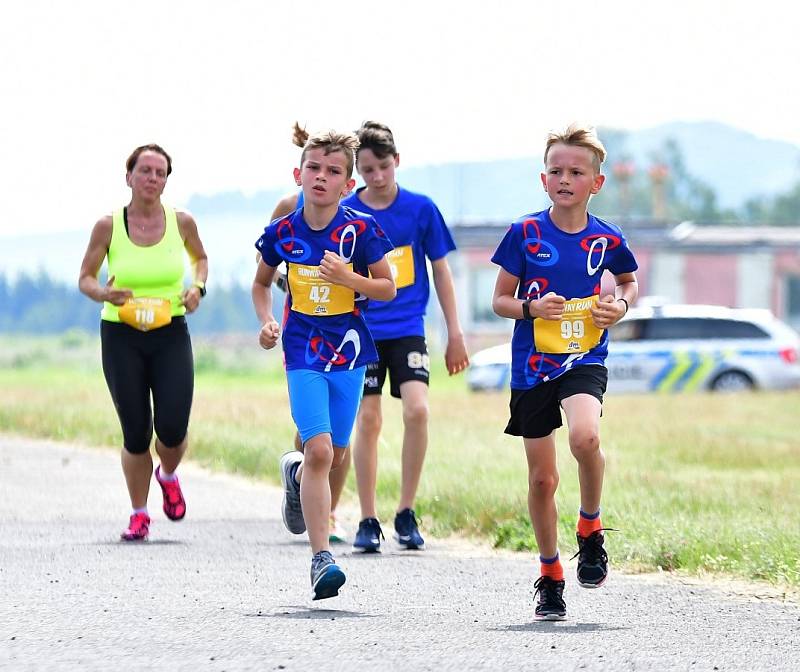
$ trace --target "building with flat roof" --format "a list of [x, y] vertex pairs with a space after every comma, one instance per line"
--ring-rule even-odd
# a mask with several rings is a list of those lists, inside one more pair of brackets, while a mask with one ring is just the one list
[[[639, 263], [640, 296], [658, 296], [669, 303], [712, 304], [744, 308], [767, 308], [780, 318], [800, 331], [800, 227], [696, 225], [692, 223], [632, 222], [621, 225]], [[498, 268], [489, 260], [510, 223], [479, 222], [453, 224], [450, 228], [459, 249], [448, 257], [454, 275], [461, 319], [472, 348], [507, 338], [512, 323], [495, 316], [490, 305]], [[604, 290], [613, 291], [613, 277], [603, 277]]]

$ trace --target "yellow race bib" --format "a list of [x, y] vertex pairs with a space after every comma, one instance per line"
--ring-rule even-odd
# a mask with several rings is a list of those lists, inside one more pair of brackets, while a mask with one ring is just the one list
[[145, 332], [165, 326], [171, 322], [171, 302], [167, 299], [144, 297], [130, 298], [119, 308], [118, 313], [120, 320], [126, 324], [139, 330]]
[[389, 263], [393, 278], [397, 289], [413, 285], [415, 280], [415, 271], [412, 247], [409, 245], [394, 248], [385, 255]]
[[595, 295], [590, 297], [567, 300], [561, 320], [547, 320], [540, 318], [535, 318], [533, 322], [533, 332], [536, 351], [544, 353], [559, 354], [570, 354], [586, 352], [598, 344], [602, 336], [603, 330], [596, 327], [592, 321], [590, 309], [599, 298]]
[[[290, 263], [288, 276], [289, 286], [292, 298], [292, 310], [308, 315], [319, 316], [327, 316], [348, 313], [354, 310], [355, 295], [352, 289], [323, 280], [319, 276], [319, 267]], [[351, 262], [348, 267], [351, 271], [353, 267]]]

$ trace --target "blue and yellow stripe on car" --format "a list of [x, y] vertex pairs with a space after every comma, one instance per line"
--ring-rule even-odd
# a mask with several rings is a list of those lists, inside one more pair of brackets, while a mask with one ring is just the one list
[[699, 353], [679, 352], [673, 353], [665, 365], [653, 379], [650, 386], [651, 390], [662, 392], [689, 391], [695, 391], [700, 388], [724, 360], [736, 353], [731, 352], [717, 352]]

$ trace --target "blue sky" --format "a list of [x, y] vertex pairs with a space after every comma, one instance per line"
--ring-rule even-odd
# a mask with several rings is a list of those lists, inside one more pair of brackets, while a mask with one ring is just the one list
[[181, 206], [194, 193], [292, 187], [291, 171], [299, 156], [290, 143], [290, 126], [296, 118], [311, 128], [354, 129], [367, 117], [388, 123], [395, 132], [404, 165], [539, 155], [545, 133], [578, 118], [598, 125], [637, 129], [675, 120], [716, 120], [762, 136], [800, 144], [800, 87], [796, 86], [800, 44], [793, 31], [800, 22], [798, 3], [721, 1], [535, 3], [528, 1], [393, 2], [247, 2], [78, 0], [74, 2], [28, 0], [4, 7], [0, 28], [0, 91], [3, 99], [0, 143], [4, 150], [0, 181], [0, 234], [89, 229], [97, 218], [127, 200], [123, 160], [134, 146], [156, 140], [173, 155], [176, 165], [164, 199]]

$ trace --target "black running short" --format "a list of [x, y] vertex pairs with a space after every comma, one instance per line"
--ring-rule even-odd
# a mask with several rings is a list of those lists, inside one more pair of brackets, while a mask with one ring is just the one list
[[576, 394], [584, 393], [595, 397], [602, 403], [607, 383], [608, 372], [604, 365], [581, 365], [570, 369], [553, 380], [539, 384], [532, 388], [523, 390], [512, 389], [510, 405], [510, 418], [505, 429], [506, 434], [528, 438], [541, 438], [547, 436], [554, 430], [562, 426], [561, 401]]
[[367, 365], [363, 395], [381, 395], [388, 369], [390, 380], [390, 392], [393, 397], [400, 398], [400, 384], [414, 380], [429, 384], [430, 370], [429, 358], [425, 338], [421, 336], [410, 336], [376, 341], [379, 360]]
[[121, 425], [125, 450], [138, 455], [148, 451], [154, 428], [157, 437], [165, 447], [176, 447], [186, 438], [193, 395], [193, 359], [191, 342], [185, 317], [175, 316], [169, 325], [147, 332], [142, 332], [123, 323], [101, 320], [101, 341], [103, 370]]

